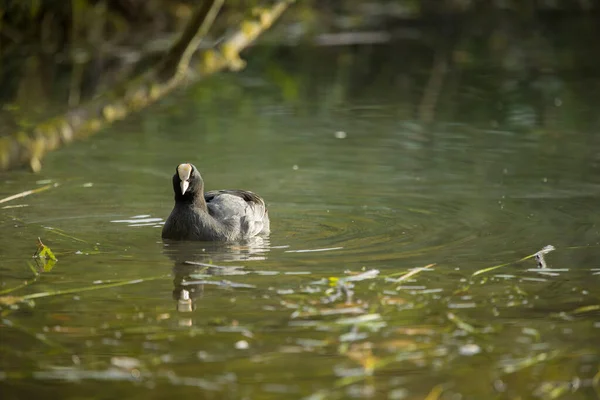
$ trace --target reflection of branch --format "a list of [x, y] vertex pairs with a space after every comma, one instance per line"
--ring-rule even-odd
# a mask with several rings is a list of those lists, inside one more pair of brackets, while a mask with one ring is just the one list
[[131, 280], [118, 281], [109, 283], [62, 290], [39, 292], [21, 296], [4, 296], [0, 297], [0, 305], [10, 305], [25, 301], [46, 297], [86, 292], [129, 285], [137, 284], [154, 280], [168, 278], [168, 275], [163, 275], [159, 276], [156, 276]]
[[[261, 9], [256, 17], [243, 21], [238, 29], [225, 39], [218, 48], [207, 50], [200, 54], [196, 63], [189, 66], [191, 55], [196, 49], [199, 41], [204, 37], [222, 4], [223, 0], [213, 0], [204, 20], [199, 24], [200, 17], [204, 15], [202, 11], [197, 11], [188, 28], [169, 53], [170, 60], [159, 66], [163, 80], [151, 73], [127, 83], [118, 91], [99, 97], [95, 100], [69, 111], [63, 115], [44, 122], [27, 131], [21, 131], [9, 136], [0, 137], [0, 170], [5, 170], [26, 163], [35, 171], [41, 170], [41, 160], [44, 154], [78, 138], [83, 138], [95, 133], [108, 125], [148, 106], [185, 82], [192, 81], [215, 73], [225, 68], [236, 70], [244, 66], [244, 62], [239, 58], [239, 53], [248, 46], [277, 19], [294, 0], [279, 0], [270, 8]], [[164, 80], [164, 74], [169, 71], [175, 74], [175, 79]]]
[[30, 336], [38, 340], [48, 346], [54, 349], [64, 353], [70, 353], [71, 351], [59, 343], [47, 338], [45, 334], [34, 331], [29, 328], [18, 323], [11, 319], [3, 318], [2, 323], [6, 326], [14, 329], [28, 336]]
[[435, 58], [430, 77], [425, 88], [422, 100], [419, 107], [419, 119], [424, 123], [430, 123], [434, 119], [436, 106], [448, 67], [446, 53], [445, 51], [438, 51]]

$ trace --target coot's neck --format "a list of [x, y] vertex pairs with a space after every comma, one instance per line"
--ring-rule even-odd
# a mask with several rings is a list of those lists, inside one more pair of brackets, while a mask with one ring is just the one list
[[194, 207], [203, 211], [207, 212], [208, 210], [204, 194], [204, 186], [202, 181], [200, 181], [199, 184], [198, 190], [196, 190], [193, 194], [193, 201]]
[[196, 179], [193, 186], [189, 187], [185, 194], [181, 195], [181, 189], [179, 183], [174, 183], [175, 200], [176, 204], [187, 205], [191, 205], [195, 208], [207, 212], [208, 210], [204, 195], [204, 182], [200, 179]]

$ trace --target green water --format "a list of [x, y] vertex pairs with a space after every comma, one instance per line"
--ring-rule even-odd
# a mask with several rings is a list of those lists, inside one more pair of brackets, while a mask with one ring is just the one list
[[[599, 396], [600, 334], [600, 134], [597, 113], [599, 76], [573, 74], [549, 94], [535, 85], [513, 85], [521, 78], [484, 68], [471, 70], [467, 77], [447, 76], [431, 123], [422, 123], [417, 112], [429, 71], [419, 68], [402, 70], [403, 60], [389, 61], [399, 67], [399, 77], [373, 67], [367, 76], [358, 60], [384, 58], [386, 49], [339, 55], [304, 49], [315, 63], [267, 68], [258, 60], [241, 74], [225, 74], [187, 89], [89, 139], [46, 156], [41, 174], [18, 171], [0, 174], [0, 198], [55, 183], [50, 189], [1, 204], [0, 217], [2, 295], [18, 296], [66, 290], [74, 291], [2, 306], [0, 376], [3, 398], [164, 398], [178, 396], [215, 399], [344, 398], [427, 399], [591, 399]], [[267, 239], [232, 245], [197, 244], [164, 245], [159, 231], [172, 206], [171, 176], [180, 162], [193, 162], [202, 172], [208, 189], [241, 188], [258, 192], [268, 202], [273, 232]], [[38, 237], [55, 252], [59, 262], [48, 272], [32, 258]], [[557, 248], [545, 257], [549, 269], [538, 269], [534, 259], [518, 261], [550, 244]], [[373, 270], [368, 278], [340, 285], [338, 279]], [[404, 273], [431, 264], [429, 268], [401, 281]], [[472, 277], [477, 270], [507, 263], [504, 267]], [[192, 301], [177, 301], [186, 290]], [[209, 268], [189, 261], [228, 267]], [[131, 281], [126, 286], [101, 287]], [[39, 270], [36, 278], [27, 263]]]

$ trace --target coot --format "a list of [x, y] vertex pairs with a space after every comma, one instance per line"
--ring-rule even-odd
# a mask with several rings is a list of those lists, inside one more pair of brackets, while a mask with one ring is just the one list
[[253, 192], [242, 190], [219, 190], [204, 192], [204, 182], [196, 167], [188, 162], [177, 166], [173, 179], [173, 187], [175, 194], [175, 205], [162, 230], [162, 238], [174, 240], [219, 241], [237, 241], [247, 239], [257, 235], [269, 234], [270, 226], [267, 208], [263, 199]]

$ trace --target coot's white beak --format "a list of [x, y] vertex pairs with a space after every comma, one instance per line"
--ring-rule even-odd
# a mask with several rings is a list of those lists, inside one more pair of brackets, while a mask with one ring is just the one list
[[180, 183], [181, 190], [182, 196], [186, 192], [189, 186], [189, 181], [187, 180], [182, 180]]
[[193, 169], [190, 163], [187, 164], [180, 164], [177, 168], [177, 172], [180, 179], [180, 182], [181, 192], [183, 196], [187, 190], [189, 186], [189, 180]]

